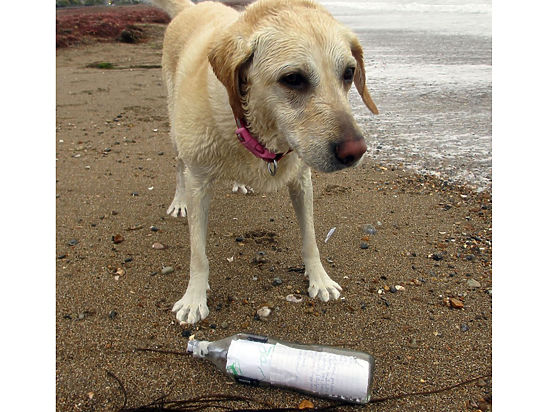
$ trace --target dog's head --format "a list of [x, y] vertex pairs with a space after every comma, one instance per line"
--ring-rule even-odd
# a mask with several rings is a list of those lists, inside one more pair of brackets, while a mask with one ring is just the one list
[[261, 0], [250, 6], [230, 28], [216, 41], [209, 53], [209, 59], [214, 72], [227, 89], [230, 104], [236, 118], [246, 119], [250, 129], [271, 151], [284, 151], [290, 147], [310, 166], [321, 171], [330, 172], [358, 164], [366, 149], [366, 143], [352, 115], [347, 95], [353, 83], [370, 111], [377, 115], [378, 111], [367, 90], [362, 48], [354, 34], [334, 19], [324, 8], [309, 0]]

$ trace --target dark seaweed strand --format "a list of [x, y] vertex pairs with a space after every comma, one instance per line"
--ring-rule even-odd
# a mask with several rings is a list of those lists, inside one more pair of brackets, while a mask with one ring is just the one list
[[371, 399], [368, 403], [379, 403], [384, 402], [390, 400], [400, 399], [413, 396], [422, 396], [434, 394], [443, 392], [464, 385], [474, 382], [480, 379], [487, 378], [491, 376], [491, 374], [487, 374], [478, 376], [452, 385], [437, 389], [416, 392], [406, 393], [382, 397], [376, 397]]
[[113, 373], [108, 370], [106, 370], [106, 373], [111, 377], [116, 380], [123, 394], [124, 398], [124, 400], [122, 408], [123, 409], [126, 407], [127, 403], [127, 393], [123, 384], [119, 378]]

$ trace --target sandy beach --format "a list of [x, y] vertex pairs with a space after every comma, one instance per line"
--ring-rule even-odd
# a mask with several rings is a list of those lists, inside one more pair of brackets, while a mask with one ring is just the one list
[[[57, 50], [56, 193], [56, 390], [58, 411], [116, 411], [122, 407], [123, 395], [112, 372], [125, 386], [129, 407], [137, 407], [165, 395], [170, 399], [184, 399], [211, 394], [241, 395], [258, 402], [224, 402], [225, 408], [296, 407], [306, 398], [317, 407], [331, 405], [331, 401], [276, 388], [257, 388], [236, 384], [209, 363], [188, 356], [134, 351], [137, 347], [184, 351], [190, 333], [199, 339], [216, 340], [240, 332], [262, 334], [294, 342], [333, 345], [371, 353], [376, 361], [373, 397], [432, 390], [491, 373], [492, 339], [492, 205], [490, 192], [476, 192], [435, 178], [412, 173], [395, 164], [379, 164], [368, 158], [360, 167], [331, 175], [313, 172], [315, 221], [319, 248], [326, 270], [343, 288], [341, 300], [325, 303], [308, 297], [300, 254], [300, 233], [287, 193], [233, 194], [229, 182], [218, 184], [211, 208], [207, 252], [210, 262], [209, 318], [194, 327], [180, 327], [170, 309], [186, 289], [189, 266], [189, 239], [186, 220], [165, 215], [175, 187], [175, 160], [169, 137], [165, 92], [160, 69], [164, 24], [140, 24], [146, 40], [136, 44], [92, 41]], [[438, 394], [409, 397], [345, 410], [466, 411], [491, 410], [491, 379], [482, 379]], [[264, 305], [273, 309], [267, 320], [257, 320], [256, 311]], [[287, 302], [288, 293], [302, 297], [301, 303]], [[365, 234], [365, 225], [371, 225], [377, 233]], [[336, 228], [330, 240], [324, 241], [329, 229]], [[96, 63], [111, 63], [110, 69]]]

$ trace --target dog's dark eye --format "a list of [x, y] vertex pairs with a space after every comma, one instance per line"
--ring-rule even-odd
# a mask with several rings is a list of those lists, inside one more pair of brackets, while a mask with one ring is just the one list
[[307, 88], [309, 84], [307, 79], [300, 73], [293, 73], [282, 76], [279, 80], [280, 83], [287, 87], [292, 89], [301, 91]]
[[355, 68], [353, 67], [347, 67], [343, 74], [343, 78], [344, 82], [352, 82], [354, 77]]

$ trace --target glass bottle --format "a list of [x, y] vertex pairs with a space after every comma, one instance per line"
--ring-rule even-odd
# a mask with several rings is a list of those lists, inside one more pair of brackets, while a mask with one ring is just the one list
[[370, 400], [374, 366], [374, 358], [367, 353], [328, 346], [290, 343], [264, 336], [240, 333], [214, 342], [194, 340], [189, 340], [187, 349], [194, 357], [205, 358], [212, 362], [215, 366], [239, 382], [254, 385], [274, 385], [294, 389], [319, 396], [365, 405]]

